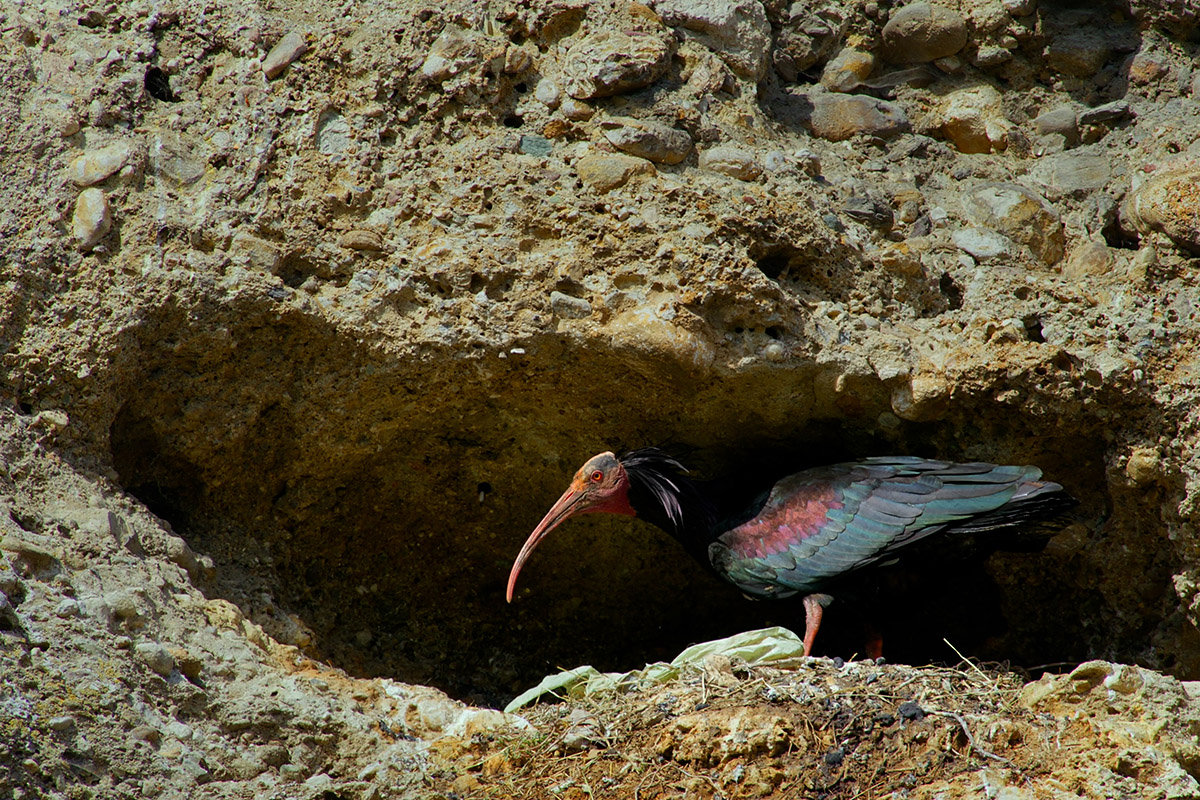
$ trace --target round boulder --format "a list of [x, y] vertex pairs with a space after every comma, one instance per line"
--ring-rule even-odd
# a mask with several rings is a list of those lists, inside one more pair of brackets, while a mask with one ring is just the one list
[[967, 41], [967, 30], [965, 21], [959, 13], [950, 9], [924, 2], [917, 2], [905, 6], [892, 16], [883, 29], [883, 52], [886, 59], [894, 63], [906, 63], [927, 62], [955, 54], [964, 47]]

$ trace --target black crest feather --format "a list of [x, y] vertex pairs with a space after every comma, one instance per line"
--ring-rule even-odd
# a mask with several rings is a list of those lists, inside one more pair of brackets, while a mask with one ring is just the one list
[[665, 518], [674, 528], [676, 535], [683, 533], [689, 521], [685, 521], [685, 511], [701, 511], [710, 516], [696, 485], [685, 475], [688, 471], [680, 462], [659, 448], [647, 447], [626, 452], [618, 457], [631, 481], [659, 506]]

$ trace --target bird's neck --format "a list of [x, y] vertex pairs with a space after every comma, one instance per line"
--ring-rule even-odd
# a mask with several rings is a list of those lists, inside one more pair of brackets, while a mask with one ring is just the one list
[[673, 511], [668, 509], [660, 496], [636, 479], [631, 481], [628, 492], [629, 503], [637, 517], [659, 527], [682, 544], [687, 551], [703, 563], [708, 563], [707, 549], [718, 533], [714, 508], [704, 494], [701, 486], [682, 476], [672, 476], [678, 491], [672, 493], [678, 507]]

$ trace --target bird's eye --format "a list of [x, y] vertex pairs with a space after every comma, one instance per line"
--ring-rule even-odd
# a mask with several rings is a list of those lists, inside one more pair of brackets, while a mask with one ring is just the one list
[[600, 482], [603, 478], [603, 472], [600, 470], [596, 470], [592, 472], [591, 477], [592, 482]]

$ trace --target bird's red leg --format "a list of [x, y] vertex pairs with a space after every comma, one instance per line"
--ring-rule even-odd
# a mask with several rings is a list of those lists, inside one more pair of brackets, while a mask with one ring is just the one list
[[804, 597], [803, 602], [806, 612], [806, 628], [803, 642], [804, 646], [803, 656], [809, 656], [823, 616], [824, 607], [831, 603], [833, 599], [829, 594], [814, 593]]

